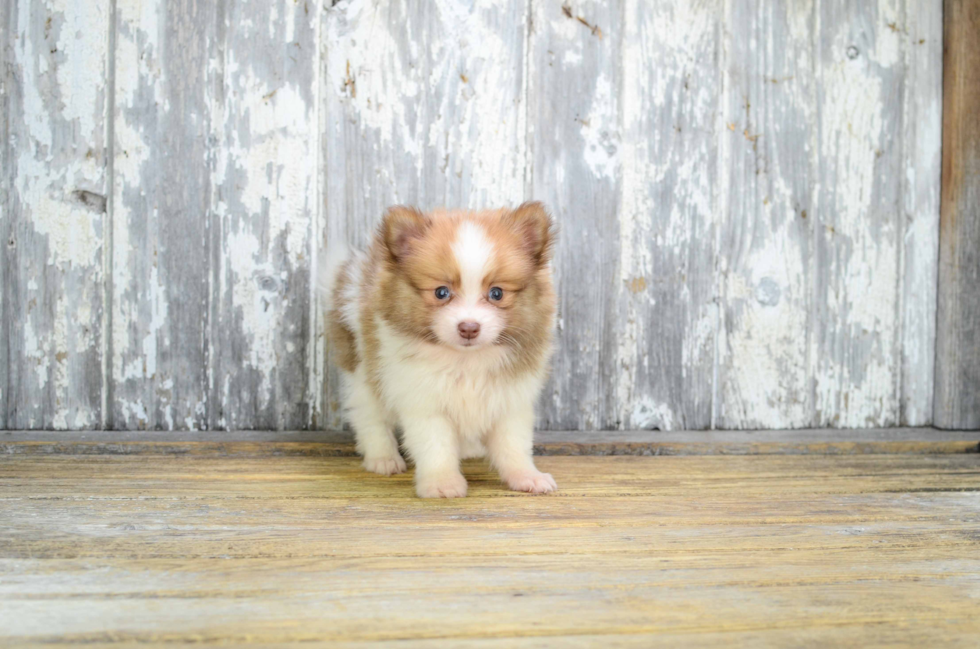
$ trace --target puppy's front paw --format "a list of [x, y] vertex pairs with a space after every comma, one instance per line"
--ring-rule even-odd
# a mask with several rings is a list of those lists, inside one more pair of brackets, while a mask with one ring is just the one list
[[547, 493], [557, 490], [557, 485], [551, 474], [543, 473], [534, 469], [533, 471], [525, 471], [508, 476], [505, 480], [506, 483], [511, 490], [518, 491], [527, 492], [536, 494]]
[[405, 472], [407, 468], [405, 461], [398, 453], [392, 456], [369, 456], [364, 458], [363, 467], [368, 471], [387, 476], [400, 473]]
[[462, 474], [457, 472], [434, 475], [418, 476], [416, 487], [417, 495], [422, 498], [450, 498], [465, 497], [467, 493], [467, 483]]

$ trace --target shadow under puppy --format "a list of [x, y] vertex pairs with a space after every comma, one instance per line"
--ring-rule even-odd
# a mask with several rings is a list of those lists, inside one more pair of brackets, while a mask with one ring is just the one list
[[331, 251], [321, 268], [319, 282], [327, 297], [330, 343], [344, 376], [344, 406], [367, 470], [388, 475], [406, 470], [393, 429], [402, 428], [404, 448], [416, 466], [416, 492], [421, 497], [465, 497], [468, 485], [459, 468], [462, 458], [487, 456], [505, 484], [514, 490], [545, 494], [558, 488], [551, 475], [537, 471], [532, 456], [534, 405], [545, 381], [552, 352], [556, 304], [550, 262], [554, 231], [550, 217], [540, 203], [525, 203], [515, 210], [422, 212], [408, 207], [390, 207], [367, 252]]

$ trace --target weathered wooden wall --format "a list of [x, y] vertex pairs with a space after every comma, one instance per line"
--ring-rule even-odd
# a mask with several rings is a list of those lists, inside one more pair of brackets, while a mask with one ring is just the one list
[[310, 277], [324, 243], [338, 238], [362, 245], [388, 203], [485, 207], [535, 197], [550, 205], [563, 230], [556, 266], [561, 291], [560, 350], [542, 405], [540, 425], [555, 429], [850, 427], [928, 424], [932, 419], [942, 104], [942, 5], [922, 0], [798, 0], [612, 0], [608, 2], [525, 0], [356, 1], [274, 0], [10, 0], [0, 11], [0, 156], [2, 259], [0, 266], [0, 426], [10, 428], [328, 428], [340, 425], [337, 386]]

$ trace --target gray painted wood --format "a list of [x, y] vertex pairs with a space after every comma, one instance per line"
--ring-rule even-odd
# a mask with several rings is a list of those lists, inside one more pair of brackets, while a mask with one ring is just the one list
[[813, 419], [810, 316], [813, 288], [812, 250], [815, 213], [813, 154], [815, 135], [814, 17], [812, 4], [744, 0], [729, 4], [726, 17], [722, 147], [723, 179], [719, 191], [719, 212], [726, 216], [720, 225], [718, 276], [722, 323], [719, 332], [718, 390], [714, 425], [721, 428], [806, 427]]
[[719, 245], [725, 324], [720, 341], [720, 397], [715, 425], [723, 427], [928, 423], [932, 398], [932, 362], [927, 358], [934, 344], [935, 249], [939, 154], [937, 113], [942, 94], [935, 77], [941, 45], [941, 16], [934, 6], [884, 2], [851, 6], [851, 15], [832, 5], [744, 2], [730, 6], [728, 20], [728, 117], [731, 176], [722, 188], [722, 212], [731, 214]]
[[714, 301], [714, 232], [713, 195], [716, 176], [719, 33], [716, 4], [660, 3], [652, 8], [644, 3], [624, 2], [620, 4], [586, 3], [568, 6], [535, 3], [529, 73], [529, 145], [532, 162], [529, 194], [551, 205], [563, 230], [555, 264], [561, 301], [560, 341], [551, 382], [543, 399], [542, 425], [549, 428], [705, 428], [710, 425], [717, 316]]
[[711, 426], [715, 372], [718, 313], [715, 290], [719, 167], [722, 34], [721, 2], [664, 2], [651, 6], [641, 0], [624, 2], [622, 32], [608, 34], [608, 40], [622, 40], [621, 110], [622, 132], [619, 231], [619, 272], [615, 284], [619, 307], [614, 319], [615, 365], [606, 356], [597, 360], [612, 369], [616, 389], [612, 399], [619, 416], [604, 419], [602, 428], [702, 429]]
[[102, 364], [103, 246], [106, 223], [106, 117], [108, 0], [86, 3], [64, 1], [42, 2], [23, 0], [3, 4], [3, 93], [5, 133], [3, 148], [2, 276], [3, 330], [6, 426], [22, 428], [93, 428], [102, 425]]
[[561, 230], [554, 263], [560, 306], [558, 318], [559, 349], [554, 358], [552, 376], [541, 401], [540, 424], [546, 428], [606, 428], [620, 416], [615, 402], [617, 369], [613, 361], [617, 353], [617, 298], [619, 290], [620, 212], [622, 125], [620, 117], [621, 101], [622, 14], [618, 3], [582, 2], [569, 11], [559, 3], [534, 3], [528, 68], [529, 194], [549, 206]]
[[7, 62], [13, 58], [12, 38], [13, 30], [12, 16], [14, 7], [12, 3], [5, 3], [0, 9], [0, 250], [5, 251], [0, 261], [0, 429], [7, 429], [8, 377], [10, 372], [9, 353], [10, 330], [13, 323], [13, 317], [5, 308], [7, 265], [6, 261], [10, 235], [9, 225], [10, 221], [8, 204], [13, 176], [10, 163], [11, 157], [9, 107], [9, 95], [13, 77], [6, 72], [10, 66]]
[[116, 0], [116, 18], [113, 223], [111, 373], [108, 396], [112, 406], [110, 426], [122, 429], [207, 428], [209, 412], [209, 293], [212, 282], [212, 228], [209, 220], [211, 171], [215, 162], [211, 141], [216, 8], [213, 3], [190, 0], [153, 0], [146, 2]]
[[[323, 238], [329, 244], [340, 241], [363, 247], [388, 204], [409, 203], [426, 209], [441, 206], [480, 207], [520, 203], [524, 196], [525, 164], [524, 54], [526, 11], [525, 0], [501, 0], [497, 2], [389, 3], [340, 2], [324, 11], [321, 46], [325, 49], [321, 106], [324, 113], [323, 159], [325, 220]], [[339, 387], [336, 374], [323, 351], [317, 357], [326, 361], [324, 402], [316, 408], [316, 426], [334, 427], [339, 424]]]
[[818, 42], [816, 56], [815, 176], [818, 188], [814, 197], [814, 300], [810, 321], [813, 339], [814, 425], [821, 427], [887, 426], [898, 424], [901, 368], [898, 291], [900, 285], [899, 255], [904, 233], [902, 213], [901, 158], [902, 104], [903, 42], [902, 5], [884, 0], [876, 3], [822, 2], [817, 6]]
[[946, 17], [944, 78], [942, 209], [940, 236], [940, 251], [936, 366], [935, 424], [944, 428], [980, 428], [980, 124], [977, 117], [980, 104], [980, 47], [976, 38], [980, 25], [980, 3], [975, 0], [949, 0], [945, 3]]
[[281, 0], [274, 2], [221, 2], [219, 8], [214, 93], [211, 120], [216, 162], [211, 180], [215, 277], [212, 289], [211, 378], [210, 427], [215, 428], [303, 428], [310, 422], [309, 358], [311, 314], [310, 275], [317, 196], [318, 118], [316, 84], [318, 61], [316, 3]]
[[901, 250], [902, 273], [899, 298], [901, 307], [902, 324], [900, 349], [902, 356], [900, 423], [904, 426], [918, 426], [932, 422], [935, 384], [936, 302], [938, 266], [938, 230], [936, 226], [940, 203], [942, 153], [941, 120], [943, 96], [941, 68], [943, 56], [943, 14], [938, 2], [929, 3], [906, 0], [904, 29], [906, 61], [903, 104], [902, 161], [904, 234]]
[[[336, 428], [341, 424], [337, 381], [322, 334], [322, 317], [310, 277], [326, 245], [342, 241], [363, 246], [387, 204], [482, 207], [543, 199], [559, 221], [560, 346], [538, 424], [550, 429], [669, 429], [919, 425], [932, 423], [939, 201], [941, 6], [918, 0], [783, 2], [772, 0], [550, 3], [528, 0], [452, 0], [445, 2], [257, 2], [21, 0], [0, 9], [2, 81], [0, 103], [0, 232], [5, 240], [0, 268], [0, 426], [23, 428]], [[939, 320], [955, 329], [940, 344], [939, 359], [969, 359], [973, 316], [952, 287]], [[936, 403], [975, 413], [976, 378], [946, 361]], [[949, 257], [947, 273], [972, 267], [966, 258]]]

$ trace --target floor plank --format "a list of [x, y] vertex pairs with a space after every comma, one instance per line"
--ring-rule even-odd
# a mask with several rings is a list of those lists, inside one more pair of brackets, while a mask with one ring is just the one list
[[141, 647], [182, 642], [266, 646], [337, 643], [359, 647], [398, 640], [401, 647], [696, 646], [727, 644], [734, 646], [975, 646], [980, 628], [975, 612], [980, 588], [980, 455], [804, 455], [633, 457], [541, 457], [538, 465], [556, 475], [561, 491], [539, 498], [505, 491], [480, 461], [465, 463], [472, 496], [459, 501], [423, 501], [413, 497], [410, 475], [383, 478], [361, 472], [355, 458], [273, 453], [256, 442], [227, 443], [223, 452], [88, 454], [6, 453], [0, 461], [0, 646], [85, 642], [90, 646]]
[[[590, 431], [536, 431], [534, 451], [538, 455], [716, 455], [939, 454], [980, 452], [980, 431], [939, 430], [929, 427], [912, 428], [856, 429], [731, 430], [662, 431], [658, 430]], [[250, 431], [229, 431], [79, 431], [68, 434], [62, 431], [0, 431], [0, 454], [179, 454], [210, 455], [214, 454], [356, 456], [351, 431]]]

